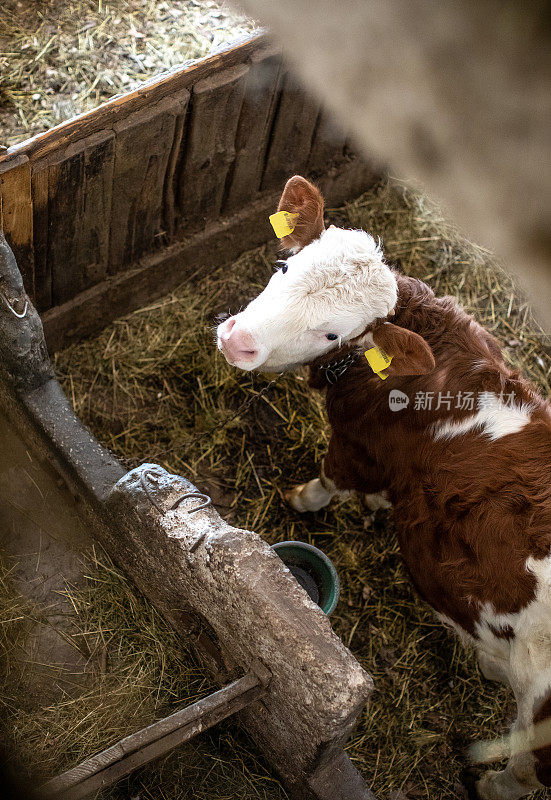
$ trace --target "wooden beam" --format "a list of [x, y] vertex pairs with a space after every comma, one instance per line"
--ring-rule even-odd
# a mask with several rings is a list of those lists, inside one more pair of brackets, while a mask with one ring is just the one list
[[306, 94], [303, 86], [289, 72], [285, 77], [271, 135], [262, 182], [262, 190], [282, 186], [290, 175], [301, 173], [306, 169], [319, 114], [319, 104]]
[[235, 157], [235, 139], [242, 105], [248, 66], [240, 64], [196, 83], [193, 88], [189, 126], [186, 137], [185, 157], [179, 181], [179, 213], [181, 230], [190, 230], [203, 227], [208, 223], [218, 218], [224, 197], [226, 177]]
[[138, 768], [166, 754], [178, 746], [244, 708], [264, 696], [269, 678], [268, 670], [261, 670], [261, 676], [252, 671], [218, 691], [133, 734], [129, 735], [107, 749], [83, 762], [72, 769], [52, 779], [41, 788], [41, 796], [48, 800], [80, 800], [115, 783]]
[[109, 274], [124, 270], [130, 264], [135, 263], [145, 253], [161, 246], [166, 182], [175, 133], [179, 132], [189, 99], [189, 92], [184, 90], [129, 116], [124, 121], [112, 125], [116, 136], [109, 241]]
[[[50, 165], [48, 172], [48, 201], [47, 218], [48, 232], [46, 261], [51, 279], [52, 304], [63, 303], [106, 277], [108, 264], [109, 240], [109, 227], [113, 181], [114, 135], [112, 131], [103, 131], [77, 143], [67, 151], [62, 162]], [[35, 189], [37, 175], [33, 175]], [[38, 230], [34, 239], [39, 241]], [[33, 195], [33, 201], [40, 199]]]
[[346, 141], [346, 135], [330, 113], [322, 108], [317, 124], [310, 151], [308, 163], [308, 171], [312, 173], [318, 173], [326, 171], [331, 163], [341, 161], [344, 156], [344, 149]]
[[223, 208], [223, 213], [232, 213], [243, 207], [258, 195], [264, 166], [265, 154], [269, 146], [269, 136], [279, 97], [283, 68], [279, 51], [274, 48], [267, 48], [253, 54], [245, 88], [244, 97], [235, 142], [235, 158], [231, 173]]
[[48, 258], [49, 226], [49, 166], [47, 162], [41, 161], [32, 165], [31, 180], [33, 223], [34, 266], [35, 280], [35, 305], [40, 314], [52, 306], [52, 276], [51, 265]]

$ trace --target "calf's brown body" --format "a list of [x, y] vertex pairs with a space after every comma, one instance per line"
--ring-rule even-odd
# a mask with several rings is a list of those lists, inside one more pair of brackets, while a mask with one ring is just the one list
[[[326, 405], [332, 433], [324, 467], [325, 476], [340, 489], [369, 494], [386, 491], [392, 504], [402, 559], [420, 596], [438, 612], [476, 640], [486, 623], [494, 636], [505, 639], [515, 636], [511, 626], [483, 622], [480, 609], [488, 605], [498, 614], [516, 614], [535, 600], [536, 576], [526, 567], [528, 558], [545, 559], [551, 551], [551, 407], [521, 375], [506, 365], [497, 341], [458, 306], [452, 298], [436, 298], [427, 285], [410, 277], [398, 276], [399, 297], [392, 324], [420, 335], [432, 350], [435, 362], [433, 370], [424, 375], [377, 377], [362, 356], [335, 383], [327, 383]], [[432, 434], [440, 423], [463, 420], [473, 415], [473, 408], [462, 408], [458, 398], [478, 395], [487, 392], [514, 398], [514, 404], [531, 408], [531, 421], [517, 432], [492, 440], [477, 429], [449, 438], [436, 439]], [[551, 747], [534, 751], [536, 776], [543, 785], [551, 786]], [[390, 408], [389, 395], [395, 389], [409, 396], [409, 404], [397, 411]], [[374, 326], [373, 341], [392, 354], [383, 326]], [[313, 365], [310, 379], [313, 386], [323, 388], [326, 372]], [[551, 716], [551, 701], [547, 700], [535, 720]], [[418, 397], [431, 399], [431, 409], [415, 403]], [[448, 399], [438, 407], [439, 397]]]
[[[524, 566], [529, 555], [542, 559], [551, 550], [551, 414], [549, 404], [516, 372], [506, 367], [497, 341], [449, 298], [437, 299], [426, 285], [412, 278], [398, 277], [399, 299], [393, 324], [421, 334], [435, 355], [435, 370], [427, 375], [390, 377], [383, 381], [373, 372], [363, 357], [336, 382], [328, 385], [326, 403], [332, 434], [324, 472], [340, 489], [368, 493], [386, 490], [393, 505], [402, 556], [419, 593], [437, 611], [459, 624], [468, 634], [475, 635], [479, 603], [491, 602], [498, 613], [516, 613], [534, 598], [535, 577]], [[470, 393], [475, 397], [484, 391], [510, 396], [514, 392], [515, 402], [534, 405], [533, 421], [517, 433], [491, 441], [477, 430], [437, 442], [428, 432], [433, 423], [464, 419], [474, 411], [455, 407], [457, 399]], [[409, 396], [409, 406], [398, 411], [390, 410], [389, 395], [394, 388]], [[430, 397], [432, 409], [415, 408], [415, 397]], [[450, 407], [443, 405], [437, 409], [439, 393], [451, 396]], [[320, 372], [313, 368], [313, 382], [319, 386]]]

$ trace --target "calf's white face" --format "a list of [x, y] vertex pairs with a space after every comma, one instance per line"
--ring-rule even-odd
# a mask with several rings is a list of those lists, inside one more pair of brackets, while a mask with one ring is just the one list
[[[360, 335], [367, 326], [377, 318], [386, 317], [397, 302], [397, 284], [393, 273], [384, 262], [381, 250], [372, 237], [363, 231], [339, 229], [333, 226], [323, 231], [323, 221], [320, 230], [301, 230], [298, 234], [307, 240], [319, 232], [318, 236], [303, 247], [294, 237], [289, 243], [296, 252], [282, 263], [266, 287], [243, 311], [221, 323], [217, 330], [217, 344], [228, 362], [244, 370], [262, 369], [277, 372], [310, 362], [346, 341]], [[289, 200], [284, 193], [279, 206], [292, 211], [297, 208]], [[308, 190], [314, 187], [302, 178], [293, 178], [287, 184], [301, 180]]]

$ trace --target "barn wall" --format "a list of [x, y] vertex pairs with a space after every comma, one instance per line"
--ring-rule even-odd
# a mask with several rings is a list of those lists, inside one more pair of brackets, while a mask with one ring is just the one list
[[285, 179], [298, 171], [317, 178], [331, 204], [350, 199], [374, 183], [375, 169], [351, 153], [345, 135], [285, 69], [279, 54], [262, 34], [240, 41], [210, 57], [185, 65], [62, 125], [14, 147], [0, 157], [0, 223], [8, 241], [15, 252], [26, 290], [42, 316], [50, 350], [86, 335], [170, 289], [192, 274], [197, 275], [272, 237], [267, 219]]

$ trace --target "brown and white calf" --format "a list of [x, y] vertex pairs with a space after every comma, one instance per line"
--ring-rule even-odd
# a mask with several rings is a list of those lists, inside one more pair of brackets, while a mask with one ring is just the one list
[[[518, 705], [514, 750], [504, 771], [487, 771], [477, 784], [478, 795], [486, 800], [515, 800], [542, 786], [551, 786], [551, 738], [536, 738], [551, 716], [551, 408], [530, 383], [505, 364], [497, 341], [448, 297], [439, 298], [421, 281], [400, 275], [386, 264], [380, 247], [367, 232], [323, 227], [323, 199], [315, 187], [299, 176], [288, 180], [278, 208], [298, 215], [294, 231], [281, 241], [291, 253], [260, 295], [241, 312], [218, 326], [218, 346], [229, 362], [244, 370], [284, 371], [308, 363], [311, 385], [326, 390], [326, 404], [332, 435], [319, 477], [289, 492], [290, 504], [299, 511], [318, 510], [340, 493], [358, 492], [369, 496], [369, 503], [392, 503], [402, 557], [419, 594], [477, 650], [484, 675], [510, 683]], [[382, 375], [375, 373], [363, 353], [383, 351], [392, 360]]]

